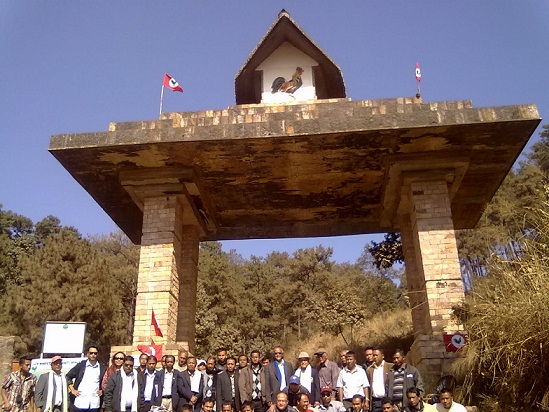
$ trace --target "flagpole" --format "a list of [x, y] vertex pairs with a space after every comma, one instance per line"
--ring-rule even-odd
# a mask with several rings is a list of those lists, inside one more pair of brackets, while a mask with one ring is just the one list
[[161, 120], [162, 109], [163, 99], [164, 89], [164, 85], [162, 85], [160, 101], [159, 120], [160, 118]]

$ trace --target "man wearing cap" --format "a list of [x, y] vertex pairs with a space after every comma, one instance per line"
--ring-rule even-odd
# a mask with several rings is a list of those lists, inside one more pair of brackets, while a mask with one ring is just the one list
[[68, 386], [70, 393], [70, 404], [73, 412], [99, 412], [103, 395], [100, 385], [106, 370], [106, 366], [97, 362], [98, 352], [98, 348], [92, 344], [87, 351], [87, 360], [80, 362], [71, 369], [66, 375]]
[[310, 393], [300, 382], [300, 378], [296, 375], [292, 375], [289, 380], [289, 384], [283, 391], [288, 397], [288, 402], [290, 406], [295, 407], [301, 395], [301, 394], [305, 394], [310, 395]]
[[265, 371], [260, 362], [261, 358], [259, 350], [253, 350], [250, 355], [250, 364], [244, 368], [239, 370], [239, 383], [240, 397], [242, 402], [247, 401], [251, 402], [254, 412], [264, 412], [266, 403], [265, 393], [266, 383]]
[[277, 394], [285, 389], [288, 385], [290, 377], [293, 373], [293, 369], [292, 365], [284, 360], [284, 351], [282, 347], [278, 346], [273, 349], [273, 360], [265, 369], [267, 387], [266, 390], [266, 399], [269, 405], [276, 404]]
[[346, 412], [346, 408], [341, 402], [334, 400], [332, 396], [333, 392], [333, 388], [326, 386], [321, 388], [320, 392], [321, 394], [321, 401], [320, 405], [318, 405], [316, 409], [320, 412]]
[[206, 369], [206, 361], [202, 359], [199, 359], [197, 362], [197, 370], [203, 373]]
[[364, 369], [356, 365], [356, 358], [354, 352], [350, 351], [346, 355], [346, 367], [342, 369], [339, 375], [337, 384], [339, 400], [349, 409], [351, 406], [351, 399], [356, 395], [364, 396], [364, 409], [369, 410], [369, 383]]
[[338, 391], [335, 391], [340, 370], [336, 363], [328, 359], [328, 354], [326, 349], [321, 348], [314, 352], [319, 362], [317, 368], [318, 373], [319, 377], [319, 383], [321, 388], [328, 387], [334, 388], [333, 396], [336, 397]]
[[307, 389], [310, 393], [310, 397], [309, 402], [315, 407], [320, 404], [320, 383], [318, 373], [319, 372], [310, 365], [310, 358], [308, 352], [301, 352], [298, 356], [299, 367], [295, 370], [294, 375], [299, 376], [301, 385]]
[[51, 360], [51, 371], [41, 375], [37, 382], [35, 395], [36, 399], [35, 403], [37, 412], [67, 412], [69, 407], [67, 383], [65, 375], [61, 372], [62, 366], [62, 360], [61, 356], [54, 356]]

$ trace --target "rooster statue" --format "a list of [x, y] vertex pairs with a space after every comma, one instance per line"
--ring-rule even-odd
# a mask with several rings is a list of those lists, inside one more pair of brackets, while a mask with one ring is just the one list
[[304, 70], [300, 67], [297, 67], [290, 81], [286, 81], [284, 77], [278, 77], [273, 81], [272, 88], [272, 93], [283, 92], [287, 93], [292, 94], [298, 89], [302, 86], [303, 82], [302, 81], [301, 76]]

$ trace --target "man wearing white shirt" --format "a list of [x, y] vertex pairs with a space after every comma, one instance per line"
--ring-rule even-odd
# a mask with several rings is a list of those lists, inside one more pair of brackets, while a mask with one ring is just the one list
[[180, 395], [182, 382], [180, 374], [186, 372], [180, 372], [174, 369], [175, 359], [174, 355], [167, 355], [165, 359], [165, 368], [157, 371], [158, 377], [157, 381], [159, 382], [158, 395], [161, 401], [161, 406], [171, 412], [175, 412], [179, 411], [182, 405], [180, 402]]
[[54, 356], [51, 361], [51, 367], [52, 371], [41, 375], [37, 382], [35, 396], [35, 404], [37, 412], [68, 412], [67, 384], [65, 375], [61, 372], [62, 366], [62, 360], [61, 356]]
[[153, 406], [160, 406], [161, 402], [161, 398], [159, 395], [159, 389], [162, 385], [156, 370], [157, 360], [155, 356], [149, 356], [147, 362], [147, 370], [142, 374], [138, 374], [138, 379], [142, 381], [143, 391], [143, 401], [141, 405], [141, 412], [149, 412], [152, 405]]
[[105, 412], [138, 412], [142, 403], [143, 389], [141, 385], [141, 381], [138, 377], [139, 373], [133, 369], [134, 361], [132, 356], [126, 356], [123, 364], [121, 370], [117, 371], [108, 381], [105, 391], [105, 401], [104, 406]]
[[282, 347], [278, 346], [273, 349], [273, 361], [265, 367], [266, 385], [266, 400], [269, 406], [276, 404], [277, 400], [277, 395], [289, 385], [289, 380], [294, 371], [293, 366], [288, 362], [284, 360], [284, 351]]
[[440, 402], [435, 405], [437, 412], [466, 412], [466, 408], [462, 405], [458, 403], [453, 401], [453, 392], [449, 389], [446, 388], [441, 390], [439, 398]]
[[100, 384], [102, 382], [103, 376], [106, 370], [106, 366], [101, 364], [97, 361], [98, 353], [98, 348], [92, 345], [88, 347], [87, 355], [88, 359], [79, 363], [72, 368], [66, 375], [71, 401], [71, 409], [75, 412], [99, 412], [103, 394]]
[[194, 356], [189, 356], [187, 362], [187, 370], [182, 372], [181, 373], [182, 381], [183, 385], [181, 389], [183, 392], [181, 395], [181, 404], [186, 403], [190, 404], [193, 408], [193, 410], [200, 410], [202, 405], [201, 404], [204, 386], [203, 376], [202, 373], [196, 370], [197, 360]]
[[382, 412], [382, 400], [386, 395], [386, 390], [385, 390], [388, 374], [393, 366], [393, 363], [385, 362], [384, 357], [384, 351], [380, 348], [373, 349], [374, 360], [373, 364], [366, 369], [366, 373], [370, 384], [371, 400], [371, 412]]
[[364, 369], [356, 366], [356, 358], [354, 352], [350, 351], [346, 355], [346, 365], [344, 369], [342, 369], [339, 375], [337, 384], [339, 400], [341, 402], [349, 409], [352, 405], [351, 399], [356, 395], [364, 396], [364, 409], [369, 410], [369, 383]]
[[294, 375], [299, 376], [301, 385], [302, 385], [309, 391], [310, 395], [310, 400], [311, 406], [315, 407], [320, 404], [320, 382], [318, 372], [317, 370], [312, 368], [310, 364], [310, 357], [307, 352], [301, 352], [298, 356], [299, 367], [295, 370]]

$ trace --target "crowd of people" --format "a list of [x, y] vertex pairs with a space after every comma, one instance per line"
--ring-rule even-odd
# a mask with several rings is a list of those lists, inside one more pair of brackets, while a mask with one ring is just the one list
[[454, 401], [451, 389], [443, 389], [439, 395], [439, 402], [433, 405], [424, 401], [423, 382], [417, 369], [406, 363], [403, 350], [397, 350], [392, 357], [393, 363], [386, 362], [383, 348], [365, 347], [366, 364], [358, 365], [354, 351], [341, 350], [339, 364], [330, 360], [327, 349], [319, 348], [314, 354], [317, 360], [314, 367], [308, 353], [302, 352], [297, 356], [296, 365], [284, 358], [284, 350], [280, 346], [273, 348], [272, 356], [264, 356], [256, 349], [248, 355], [228, 356], [227, 348], [219, 348], [215, 355], [204, 360], [198, 359], [182, 348], [177, 355], [165, 355], [159, 361], [154, 355], [140, 354], [138, 365], [134, 365], [134, 357], [118, 352], [114, 354], [108, 367], [98, 361], [99, 349], [91, 345], [87, 350], [87, 357], [65, 374], [62, 370], [62, 357], [54, 356], [51, 360], [51, 370], [37, 378], [30, 373], [31, 360], [25, 356], [19, 360], [20, 370], [11, 373], [4, 379], [1, 390], [5, 411], [14, 412], [125, 412], [291, 412], [463, 412], [466, 408]]

